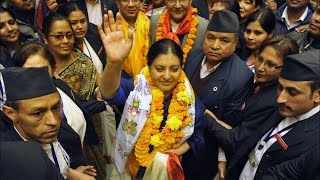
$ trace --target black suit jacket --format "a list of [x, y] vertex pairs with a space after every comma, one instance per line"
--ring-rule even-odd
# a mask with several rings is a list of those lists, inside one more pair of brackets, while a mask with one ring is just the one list
[[[72, 168], [76, 168], [82, 165], [86, 165], [87, 164], [85, 160], [84, 159], [82, 151], [80, 138], [78, 134], [68, 125], [66, 121], [62, 120], [61, 122], [60, 129], [58, 135], [58, 140], [62, 146], [66, 151], [68, 154], [70, 158], [70, 167]], [[12, 128], [6, 132], [1, 134], [0, 137], [0, 141], [24, 141], [12, 126]]]
[[[248, 98], [245, 102], [242, 107], [242, 110], [236, 111], [232, 115], [228, 116], [233, 119], [230, 121], [235, 121], [240, 122], [252, 120], [257, 119], [256, 114], [261, 114], [259, 113], [267, 111], [270, 113], [274, 112], [274, 110], [278, 108], [277, 101], [277, 95], [278, 83], [275, 81], [272, 82], [267, 84], [261, 84], [260, 87], [261, 90], [257, 92], [252, 91], [251, 95]], [[258, 84], [254, 85], [257, 87]], [[237, 119], [237, 118], [241, 118], [242, 119]]]
[[[276, 100], [277, 100], [277, 91], [278, 85], [275, 81], [270, 84], [263, 84], [261, 91], [256, 93], [252, 93], [243, 105], [243, 109], [233, 112], [230, 116], [230, 121], [237, 122], [241, 122], [241, 125], [237, 126], [232, 129], [232, 136], [230, 136], [230, 140], [232, 140], [234, 147], [230, 148], [230, 149], [234, 150], [238, 147], [242, 145], [241, 143], [253, 132], [259, 129], [261, 125], [268, 119], [270, 115], [277, 111], [278, 107]], [[228, 152], [228, 154], [232, 154], [234, 152]], [[208, 133], [210, 137], [210, 132], [208, 132]]]
[[[246, 101], [243, 106], [243, 110], [238, 110], [234, 112], [229, 116], [231, 121], [237, 122], [241, 122], [241, 125], [235, 127], [231, 130], [227, 130], [223, 128], [220, 129], [222, 132], [221, 136], [227, 135], [229, 140], [233, 143], [230, 143], [223, 141], [221, 146], [226, 147], [225, 152], [228, 163], [230, 158], [235, 151], [241, 146], [243, 146], [243, 141], [260, 128], [261, 124], [263, 124], [274, 111], [277, 111], [276, 95], [277, 87], [277, 83], [274, 82], [270, 84], [264, 84], [262, 89], [257, 93], [252, 93], [250, 97]], [[213, 142], [216, 143], [216, 139], [212, 138], [210, 128], [211, 125], [208, 123], [206, 134], [206, 136], [212, 144]], [[220, 133], [218, 131], [212, 133]]]
[[12, 125], [12, 121], [1, 111], [0, 112], [0, 133], [4, 133], [11, 129]]
[[12, 58], [10, 53], [8, 49], [0, 43], [0, 63], [5, 67], [13, 67], [14, 65], [12, 61]]
[[[289, 160], [297, 157], [318, 145], [320, 141], [320, 120], [320, 112], [319, 112], [309, 118], [304, 120], [300, 123], [294, 127], [286, 134], [282, 137], [288, 146], [288, 149], [284, 151], [279, 144], [280, 143], [275, 142], [264, 154], [261, 160], [254, 178], [258, 180], [262, 178], [263, 173], [264, 173], [270, 168], [276, 165]], [[281, 121], [284, 119], [276, 110], [267, 120], [260, 124], [259, 128], [252, 132], [249, 137], [242, 141], [241, 146], [238, 146], [235, 152], [229, 162], [227, 174], [227, 179], [238, 179], [248, 159], [248, 156], [251, 151], [256, 145], [259, 140], [272, 128], [276, 126]], [[232, 131], [227, 131], [218, 124], [214, 122], [212, 129], [213, 134], [220, 143], [225, 150], [230, 150], [229, 148], [235, 147], [230, 139], [232, 135]]]
[[6, 180], [18, 180], [22, 179], [45, 180], [64, 180], [64, 179], [58, 170], [48, 157], [43, 149], [40, 144], [35, 142], [29, 141], [27, 142], [0, 142], [0, 173], [1, 179]]
[[300, 179], [309, 180], [320, 180], [320, 145], [316, 145], [318, 146], [312, 149], [300, 156], [294, 159], [286, 161], [271, 168], [263, 175], [262, 180], [283, 180], [287, 179], [294, 180], [302, 180]]

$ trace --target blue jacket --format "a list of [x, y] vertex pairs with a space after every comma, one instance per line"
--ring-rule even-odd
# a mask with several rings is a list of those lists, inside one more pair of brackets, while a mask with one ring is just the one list
[[[234, 111], [238, 111], [247, 98], [250, 94], [253, 86], [253, 74], [242, 60], [234, 53], [229, 59], [224, 60], [216, 70], [206, 86], [202, 90], [198, 95], [205, 107], [214, 113], [218, 118], [223, 120], [232, 126], [235, 126], [241, 122], [233, 122], [229, 117]], [[207, 136], [205, 131], [205, 147], [204, 158], [201, 163], [200, 167], [201, 171], [190, 179], [213, 179], [213, 178], [217, 172], [218, 152], [218, 145], [215, 140]], [[196, 47], [191, 50], [188, 56], [184, 67], [187, 77], [191, 80], [196, 72], [197, 67], [200, 65], [205, 55], [201, 47]]]
[[[287, 4], [285, 3], [279, 7], [275, 13], [276, 20], [275, 29], [275, 31], [274, 29], [275, 34], [285, 34], [290, 32], [294, 30], [295, 28], [288, 30], [285, 23], [283, 22], [281, 18], [284, 10], [287, 6]], [[307, 15], [307, 17], [296, 27], [298, 27], [302, 25], [308, 24], [313, 13], [312, 7], [311, 9], [310, 6]]]
[[[253, 87], [253, 74], [243, 61], [234, 53], [229, 59], [223, 61], [217, 69], [212, 73], [214, 73], [206, 87], [202, 91], [200, 94], [197, 94], [204, 105], [208, 109], [214, 113], [218, 118], [223, 120], [232, 126], [236, 125], [240, 122], [233, 122], [229, 121], [229, 115], [233, 112], [240, 109], [242, 105], [250, 94]], [[184, 68], [186, 74], [190, 81], [192, 79], [199, 64], [200, 65], [205, 55], [201, 47], [194, 47], [190, 52], [187, 58]]]
[[[241, 122], [241, 125], [233, 128], [232, 130], [235, 134], [234, 139], [236, 146], [241, 146], [241, 141], [246, 138], [250, 133], [258, 128], [260, 124], [261, 124], [278, 108], [277, 99], [277, 95], [278, 85], [277, 81], [269, 83], [265, 83], [260, 85], [261, 89], [258, 93], [252, 93], [242, 106], [241, 110], [236, 111], [230, 115], [230, 121]], [[244, 127], [251, 131], [244, 131], [240, 130]]]

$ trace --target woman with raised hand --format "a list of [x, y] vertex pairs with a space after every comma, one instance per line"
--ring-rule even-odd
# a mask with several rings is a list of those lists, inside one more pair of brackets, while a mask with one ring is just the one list
[[[147, 64], [135, 78], [135, 80], [121, 79], [121, 72], [123, 63], [126, 57], [129, 53], [132, 45], [132, 33], [126, 39], [122, 31], [121, 18], [120, 14], [117, 13], [116, 22], [110, 10], [104, 18], [104, 31], [99, 26], [99, 32], [108, 56], [108, 63], [103, 73], [100, 85], [102, 95], [109, 103], [117, 105], [124, 105], [121, 121], [118, 128], [113, 157], [116, 165], [119, 172], [124, 172], [128, 169], [132, 177], [139, 178], [157, 177], [161, 176], [168, 179], [168, 175], [172, 178], [172, 174], [167, 172], [167, 160], [172, 158], [178, 161], [175, 168], [180, 175], [184, 172], [185, 178], [191, 177], [191, 173], [195, 172], [197, 167], [197, 163], [200, 157], [204, 142], [203, 136], [204, 120], [203, 122], [204, 107], [195, 96], [191, 86], [182, 69], [183, 53], [180, 47], [176, 43], [169, 39], [165, 39], [155, 42], [151, 47], [147, 55]], [[182, 156], [182, 165], [183, 171], [177, 164], [180, 164], [178, 156]], [[161, 164], [162, 170], [152, 167]]]

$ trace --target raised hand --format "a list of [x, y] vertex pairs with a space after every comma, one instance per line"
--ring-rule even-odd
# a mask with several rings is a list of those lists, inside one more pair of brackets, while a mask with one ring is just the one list
[[99, 33], [106, 51], [107, 57], [107, 63], [103, 73], [101, 77], [100, 85], [99, 85], [101, 92], [104, 97], [109, 98], [113, 97], [119, 88], [122, 69], [123, 63], [126, 58], [129, 54], [133, 43], [133, 34], [134, 33], [130, 32], [127, 38], [122, 30], [122, 26], [121, 17], [120, 13], [117, 13], [115, 21], [114, 17], [111, 10], [107, 12], [109, 13], [104, 15], [104, 30], [102, 30], [101, 24], [98, 28]]
[[108, 12], [109, 13], [104, 15], [104, 29], [102, 29], [101, 25], [98, 25], [98, 30], [105, 49], [106, 50], [107, 58], [108, 63], [122, 63], [129, 54], [132, 46], [133, 40], [133, 36], [132, 32], [129, 32], [128, 38], [126, 38], [122, 30], [122, 26], [121, 17], [120, 13], [118, 12], [116, 16], [116, 21], [114, 18], [112, 11], [109, 10]]

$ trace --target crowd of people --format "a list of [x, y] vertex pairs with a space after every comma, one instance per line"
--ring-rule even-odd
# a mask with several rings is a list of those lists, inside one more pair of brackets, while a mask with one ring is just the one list
[[293, 179], [320, 180], [320, 0], [98, 0], [1, 0], [0, 9], [0, 179], [50, 179], [147, 180], [151, 179], [168, 180], [214, 180], [268, 180]]

